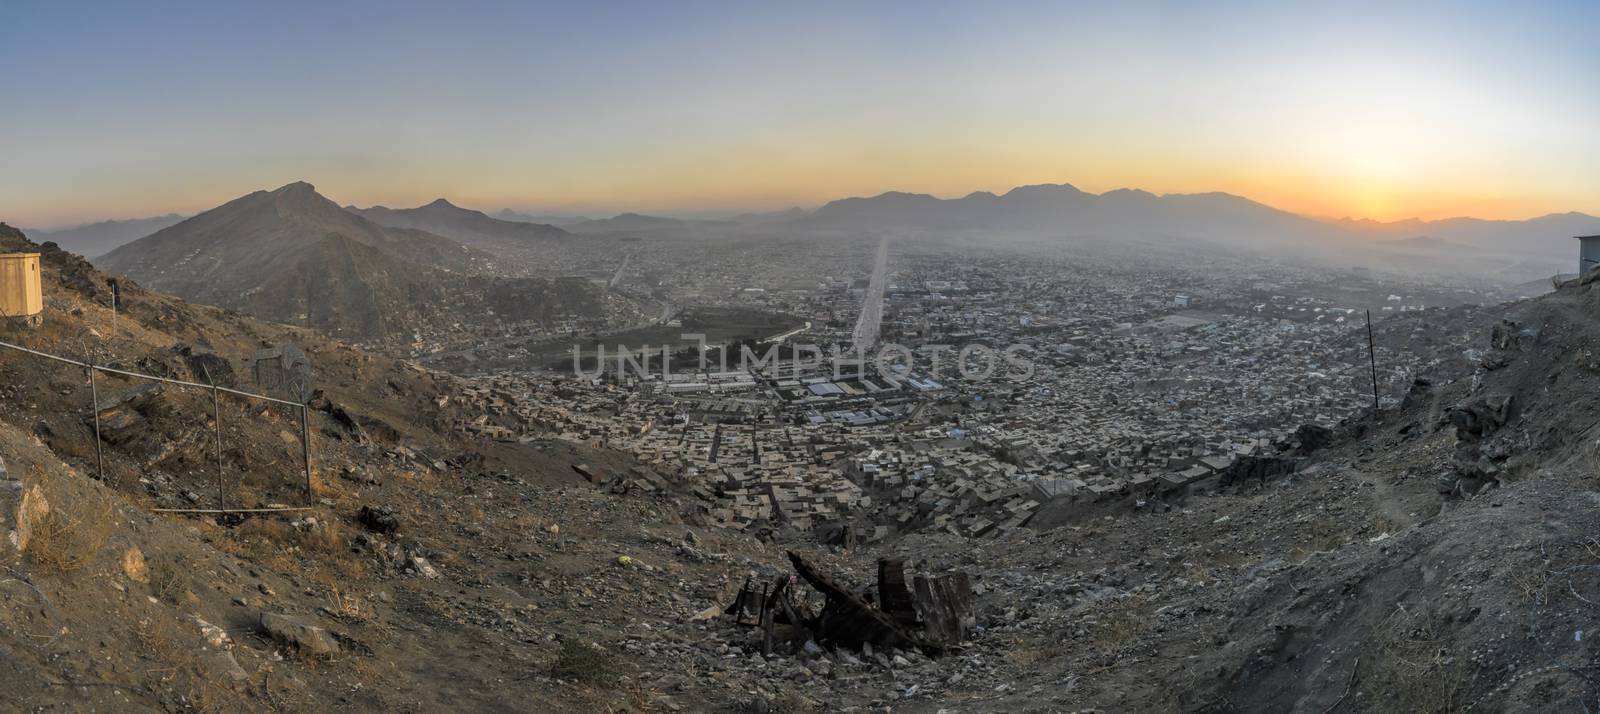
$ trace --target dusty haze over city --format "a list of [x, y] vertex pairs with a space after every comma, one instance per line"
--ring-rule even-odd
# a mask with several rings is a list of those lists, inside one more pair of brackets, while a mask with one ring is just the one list
[[17, 2], [0, 16], [0, 467], [0, 711], [1327, 712], [1591, 711], [1600, 706], [1600, 658], [1584, 639], [1600, 614], [1600, 479], [1592, 393], [1600, 387], [1600, 56], [1591, 49], [1600, 11], [1593, 3], [971, 3], [59, 4]]

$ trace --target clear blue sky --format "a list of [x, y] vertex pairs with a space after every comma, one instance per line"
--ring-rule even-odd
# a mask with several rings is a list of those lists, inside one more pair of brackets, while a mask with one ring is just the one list
[[1600, 213], [1600, 12], [1596, 3], [1488, 4], [1112, 3], [590, 3], [563, 5], [443, 3], [160, 3], [88, 4], [5, 2], [0, 17], [0, 220], [30, 226], [203, 209], [249, 191], [304, 178], [341, 203], [413, 205], [442, 195], [474, 207], [668, 211], [778, 208], [894, 189], [953, 195], [1037, 182], [1068, 182], [1093, 191], [1134, 185], [1160, 192], [1225, 190], [1307, 213], [1379, 217], [1474, 215], [1518, 217], [1564, 209]]

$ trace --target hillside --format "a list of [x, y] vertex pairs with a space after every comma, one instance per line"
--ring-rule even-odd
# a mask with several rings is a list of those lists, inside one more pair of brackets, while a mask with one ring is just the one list
[[257, 191], [110, 252], [98, 262], [109, 271], [124, 273], [151, 287], [197, 302], [235, 309], [263, 319], [313, 327], [338, 337], [358, 341], [384, 341], [464, 325], [534, 320], [605, 319], [612, 298], [600, 289], [578, 281], [558, 282], [497, 276], [496, 256], [427, 232], [408, 228], [386, 228], [343, 209], [301, 181], [272, 191]]
[[1378, 327], [1384, 348], [1422, 350], [1438, 359], [1399, 407], [1343, 424], [1322, 448], [1292, 450], [1224, 476], [1214, 485], [1144, 503], [1128, 499], [1083, 514], [1066, 527], [984, 545], [941, 534], [911, 536], [895, 550], [928, 558], [932, 568], [983, 568], [989, 573], [978, 620], [988, 629], [975, 648], [1005, 653], [995, 668], [933, 698], [940, 702], [974, 695], [971, 706], [981, 711], [1392, 712], [1540, 712], [1591, 710], [1600, 690], [1591, 676], [1600, 659], [1587, 643], [1600, 590], [1595, 427], [1594, 407], [1577, 396], [1600, 386], [1600, 334], [1590, 317], [1600, 300], [1599, 283], [1573, 283], [1548, 296], [1519, 303], [1386, 319]]
[[[303, 503], [290, 414], [231, 398], [222, 401], [225, 476], [219, 489], [206, 392], [163, 387], [155, 397], [119, 379], [102, 378], [108, 478], [97, 483], [81, 373], [0, 349], [7, 391], [0, 405], [0, 454], [13, 481], [0, 514], [31, 513], [25, 548], [1, 553], [0, 645], [13, 698], [27, 708], [46, 706], [133, 710], [662, 710], [1131, 711], [1545, 711], [1580, 708], [1600, 694], [1588, 675], [1600, 662], [1583, 640], [1600, 593], [1593, 406], [1578, 396], [1600, 386], [1600, 334], [1589, 317], [1600, 304], [1599, 280], [1513, 305], [1415, 313], [1381, 321], [1377, 340], [1387, 349], [1423, 350], [1435, 359], [1400, 406], [1352, 422], [1230, 471], [1216, 482], [1149, 499], [1132, 495], [1099, 503], [1054, 528], [973, 540], [932, 531], [846, 551], [791, 531], [751, 537], [707, 527], [675, 492], [603, 494], [575, 473], [638, 474], [644, 468], [613, 452], [559, 442], [503, 443], [457, 436], [480, 408], [461, 399], [473, 383], [358, 351], [310, 332], [193, 305], [130, 284], [125, 314], [113, 325], [100, 275], [74, 255], [45, 248], [48, 308], [42, 328], [6, 326], [2, 340], [78, 355], [86, 346], [121, 366], [195, 380], [209, 373], [249, 388], [245, 356], [262, 344], [300, 343], [315, 363], [316, 498], [312, 512], [217, 519], [151, 512], [164, 505]], [[782, 647], [763, 657], [761, 636], [715, 613], [752, 572], [764, 583], [783, 571], [784, 547], [807, 551], [847, 583], [873, 583], [877, 557], [904, 557], [926, 571], [973, 573], [977, 629], [955, 653]], [[12, 232], [0, 249], [38, 249]]]
[[[37, 245], [0, 223], [0, 250], [42, 250], [47, 306], [40, 328], [0, 323], [0, 341], [81, 357], [86, 349], [119, 368], [256, 390], [247, 357], [263, 345], [296, 344], [311, 358], [316, 392], [310, 406], [316, 491], [307, 501], [294, 410], [224, 395], [221, 400], [223, 474], [219, 480], [208, 391], [99, 376], [106, 477], [99, 481], [82, 371], [0, 348], [0, 529], [21, 536], [0, 542], [0, 709], [134, 711], [497, 711], [617, 709], [665, 695], [663, 684], [636, 678], [645, 665], [664, 673], [667, 660], [590, 659], [576, 678], [562, 653], [620, 646], [617, 626], [628, 619], [647, 619], [664, 628], [707, 606], [736, 570], [728, 562], [682, 560], [674, 544], [685, 528], [669, 504], [608, 496], [591, 487], [575, 469], [614, 475], [641, 467], [617, 453], [559, 443], [504, 443], [465, 437], [460, 426], [482, 413], [461, 398], [471, 383], [349, 347], [315, 333], [186, 302], [126, 282], [123, 313], [113, 322], [103, 275], [71, 253]], [[235, 508], [309, 505], [309, 510], [235, 515], [157, 513], [154, 508], [214, 508], [223, 503]], [[755, 554], [760, 545], [701, 530], [701, 548]], [[619, 551], [658, 565], [630, 572], [614, 565]], [[698, 700], [705, 695], [675, 689], [670, 697]]]
[[393, 209], [381, 206], [364, 209], [350, 207], [346, 209], [386, 227], [418, 229], [446, 237], [494, 256], [494, 268], [503, 274], [551, 277], [566, 277], [580, 275], [609, 274], [625, 253], [621, 244], [607, 236], [577, 235], [552, 225], [491, 217], [481, 212], [456, 206], [442, 198], [420, 207], [409, 209]]

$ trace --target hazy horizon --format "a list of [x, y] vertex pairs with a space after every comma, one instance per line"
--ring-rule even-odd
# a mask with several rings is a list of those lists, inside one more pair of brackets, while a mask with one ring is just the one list
[[[1041, 185], [1067, 185], [1096, 196], [1120, 190], [1149, 190], [1138, 186], [1120, 186], [1102, 191], [1092, 191], [1069, 181], [1014, 186], [998, 189], [976, 189], [962, 193], [946, 195], [906, 191], [891, 188], [869, 194], [841, 196], [819, 204], [780, 206], [747, 209], [690, 207], [657, 211], [646, 211], [627, 206], [605, 207], [480, 206], [467, 204], [451, 197], [442, 195], [411, 204], [359, 204], [341, 200], [311, 179], [297, 179], [316, 186], [318, 192], [343, 205], [364, 209], [378, 207], [397, 209], [418, 208], [441, 198], [460, 208], [477, 211], [499, 219], [503, 210], [525, 216], [577, 218], [596, 220], [627, 214], [638, 214], [687, 220], [722, 220], [750, 214], [775, 213], [793, 210], [814, 211], [829, 202], [855, 198], [867, 198], [896, 193], [912, 193], [931, 196], [941, 200], [953, 200], [977, 193], [1004, 194], [1013, 189]], [[1594, 216], [1600, 215], [1575, 209], [1522, 216], [1508, 216], [1497, 218], [1468, 215], [1441, 216], [1436, 218], [1402, 217], [1390, 219], [1372, 219], [1348, 215], [1340, 216], [1299, 213], [1245, 196], [1217, 191], [1176, 192], [1170, 193], [1149, 191], [1158, 196], [1199, 195], [1225, 193], [1319, 221], [1371, 221], [1383, 224], [1403, 223], [1411, 220], [1444, 221], [1457, 219], [1523, 221], [1554, 215], [1577, 213]], [[35, 230], [58, 231], [104, 223], [128, 222], [176, 215], [185, 219], [212, 209], [249, 193], [275, 190], [282, 185], [265, 186], [191, 210], [177, 210], [155, 213], [93, 218], [49, 225], [33, 225], [12, 221], [0, 214], [0, 221]]]
[[414, 206], [444, 195], [461, 205], [581, 214], [769, 211], [894, 190], [947, 197], [1064, 180], [1094, 194], [1126, 186], [1161, 193], [1228, 192], [1299, 214], [1377, 219], [1520, 218], [1571, 211], [1600, 214], [1600, 68], [1586, 46], [1600, 8], [1576, 2], [1525, 8], [1423, 4], [1303, 8], [1272, 4], [1009, 7], [902, 5], [749, 8], [735, 5], [486, 8], [351, 4], [333, 8], [293, 3], [260, 9], [199, 4], [66, 11], [43, 5], [17, 7], [0, 30], [0, 60], [17, 69], [0, 78], [8, 103], [1, 137], [0, 215], [19, 225], [56, 226], [205, 209], [246, 193], [305, 178], [344, 204]]

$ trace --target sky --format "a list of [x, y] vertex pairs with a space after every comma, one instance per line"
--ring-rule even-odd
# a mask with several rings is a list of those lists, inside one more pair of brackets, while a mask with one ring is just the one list
[[1069, 183], [1094, 193], [1129, 186], [1161, 193], [1227, 191], [1302, 214], [1384, 219], [1457, 217], [1518, 218], [1565, 211], [1600, 212], [1600, 3], [830, 3], [585, 2], [581, 3], [91, 3], [0, 1], [0, 220], [30, 228], [206, 209], [248, 192], [304, 179], [341, 204], [412, 206], [443, 196], [466, 206], [599, 214], [628, 210], [661, 213], [769, 210], [897, 189], [948, 197], [1038, 183]]

